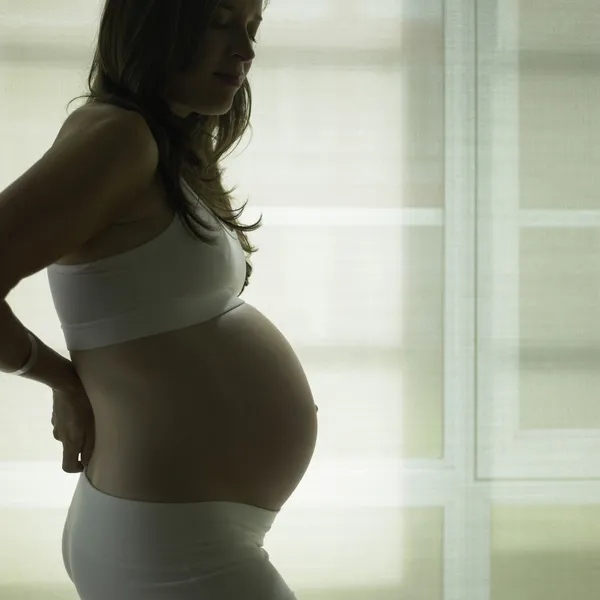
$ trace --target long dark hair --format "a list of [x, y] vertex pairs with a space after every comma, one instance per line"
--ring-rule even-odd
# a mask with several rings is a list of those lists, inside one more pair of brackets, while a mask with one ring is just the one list
[[[86, 98], [84, 105], [99, 103], [110, 104], [139, 112], [146, 120], [158, 145], [160, 159], [158, 170], [165, 188], [168, 203], [195, 237], [206, 244], [215, 244], [215, 239], [202, 232], [202, 228], [216, 232], [215, 227], [201, 219], [181, 188], [181, 176], [195, 190], [220, 221], [235, 229], [246, 256], [246, 288], [252, 273], [251, 254], [259, 250], [249, 243], [246, 233], [260, 229], [263, 215], [254, 225], [242, 226], [238, 220], [247, 204], [236, 210], [232, 209], [232, 194], [237, 187], [225, 191], [222, 180], [223, 171], [219, 165], [221, 158], [236, 147], [250, 125], [252, 94], [247, 78], [235, 96], [231, 110], [222, 116], [190, 115], [186, 120], [173, 114], [164, 97], [173, 78], [191, 67], [198, 52], [198, 46], [221, 0], [105, 0], [99, 27], [97, 43], [88, 78], [89, 92], [70, 101], [68, 106], [77, 99]], [[262, 0], [265, 7], [269, 0]]]

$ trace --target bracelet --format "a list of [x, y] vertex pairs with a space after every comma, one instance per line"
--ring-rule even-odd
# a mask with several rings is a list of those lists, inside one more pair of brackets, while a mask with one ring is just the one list
[[32, 369], [34, 365], [37, 361], [38, 355], [38, 345], [37, 340], [33, 334], [28, 331], [28, 335], [31, 341], [32, 346], [29, 358], [24, 366], [20, 369], [16, 371], [11, 372], [7, 373], [20, 376], [26, 373]]

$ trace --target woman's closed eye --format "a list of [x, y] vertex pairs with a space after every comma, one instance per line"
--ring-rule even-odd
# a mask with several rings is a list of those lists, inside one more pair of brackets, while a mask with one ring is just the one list
[[[213, 26], [219, 29], [225, 29], [230, 26], [230, 23], [221, 23], [217, 21], [213, 21]], [[250, 40], [254, 43], [258, 43], [258, 42], [255, 36], [250, 35]]]

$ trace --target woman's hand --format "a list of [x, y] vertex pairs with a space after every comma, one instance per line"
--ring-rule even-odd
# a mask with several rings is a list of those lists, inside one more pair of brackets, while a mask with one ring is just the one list
[[[83, 384], [79, 383], [67, 389], [53, 389], [53, 406], [52, 421], [54, 438], [63, 444], [63, 456], [62, 469], [68, 473], [79, 473], [88, 465], [93, 453], [95, 442], [95, 423], [93, 410]], [[81, 461], [78, 460], [81, 453]]]

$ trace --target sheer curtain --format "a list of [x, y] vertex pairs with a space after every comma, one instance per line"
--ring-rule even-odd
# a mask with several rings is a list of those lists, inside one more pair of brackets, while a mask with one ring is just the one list
[[[253, 235], [255, 275], [244, 297], [278, 324], [300, 355], [319, 405], [320, 437], [313, 465], [266, 541], [271, 558], [302, 600], [596, 600], [600, 586], [600, 256], [600, 205], [597, 170], [600, 109], [600, 10], [595, 0], [273, 0], [267, 11], [253, 72], [254, 132], [227, 161], [227, 184], [238, 184], [238, 200], [250, 197], [245, 222], [264, 214], [264, 227]], [[0, 380], [0, 599], [76, 598], [61, 562], [60, 535], [77, 476], [61, 472], [61, 449], [52, 436], [50, 391], [36, 383], [4, 375]], [[71, 0], [0, 0], [1, 190], [46, 152], [66, 115], [66, 102], [83, 91], [101, 4]], [[18, 317], [48, 344], [68, 356], [43, 271], [22, 282], [7, 299]]]

